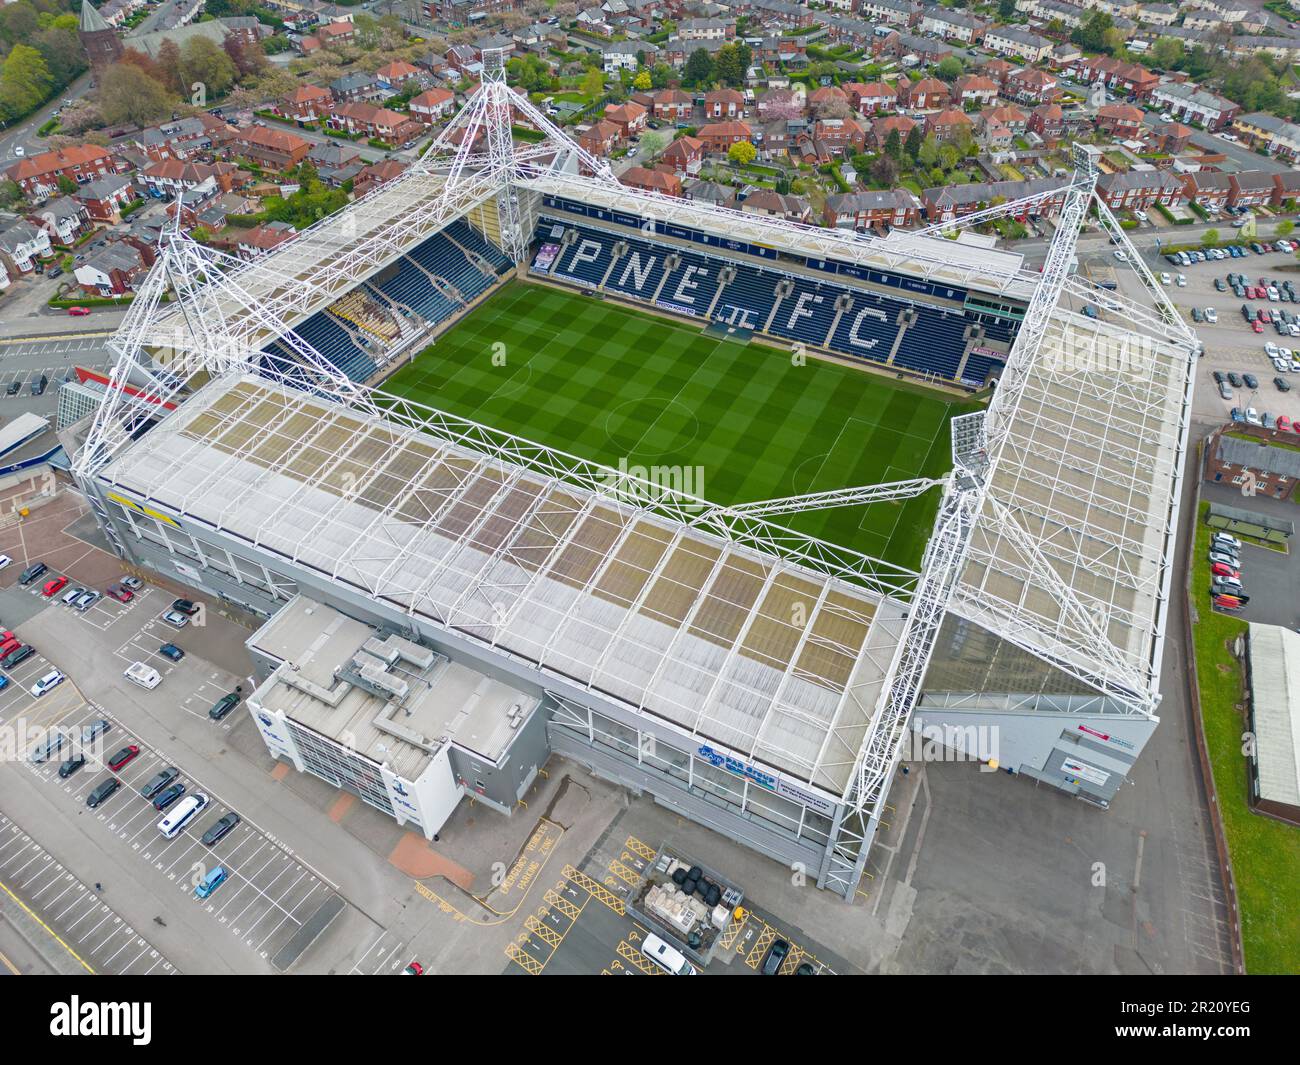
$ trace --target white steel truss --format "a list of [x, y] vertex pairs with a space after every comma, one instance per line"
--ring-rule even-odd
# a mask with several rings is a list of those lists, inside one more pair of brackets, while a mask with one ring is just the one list
[[947, 478], [916, 478], [902, 481], [817, 492], [710, 509], [707, 517], [723, 520], [728, 516], [762, 517], [844, 506], [862, 505], [875, 502], [899, 500], [915, 497], [934, 487], [946, 484]]

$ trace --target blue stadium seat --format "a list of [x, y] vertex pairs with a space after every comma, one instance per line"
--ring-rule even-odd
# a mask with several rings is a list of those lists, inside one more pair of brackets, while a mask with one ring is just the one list
[[963, 333], [970, 323], [961, 313], [946, 314], [927, 308], [919, 308], [915, 322], [907, 328], [894, 360], [895, 365], [922, 372], [930, 372], [949, 379], [955, 378], [965, 344]]
[[355, 381], [365, 381], [377, 371], [376, 363], [352, 339], [348, 331], [325, 312], [319, 312], [296, 327], [294, 331], [334, 366]]

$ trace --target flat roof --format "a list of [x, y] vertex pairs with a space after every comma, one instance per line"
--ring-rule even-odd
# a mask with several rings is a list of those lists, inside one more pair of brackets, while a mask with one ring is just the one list
[[1256, 761], [1261, 799], [1300, 807], [1300, 635], [1282, 626], [1250, 623], [1248, 640], [1253, 720], [1256, 739]]
[[[291, 719], [388, 766], [405, 780], [415, 781], [441, 746], [451, 742], [496, 763], [516, 732], [510, 722], [515, 707], [526, 718], [540, 700], [466, 665], [399, 638], [384, 641], [375, 629], [315, 600], [299, 595], [273, 616], [248, 642], [249, 646], [283, 663], [257, 690], [253, 698], [264, 709], [281, 710]], [[338, 675], [355, 669], [357, 662], [386, 673], [386, 682], [405, 686], [404, 695], [380, 695]], [[369, 650], [386, 651], [388, 660]]]
[[97, 479], [364, 591], [389, 606], [507, 654], [561, 677], [828, 791], [841, 792], [870, 728], [873, 703], [845, 695], [877, 616], [878, 594], [779, 556], [741, 545], [600, 493], [486, 456], [429, 433], [249, 375], [216, 378], [101, 470]]

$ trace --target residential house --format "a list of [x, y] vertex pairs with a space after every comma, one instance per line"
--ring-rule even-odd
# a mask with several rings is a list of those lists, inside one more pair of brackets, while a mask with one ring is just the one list
[[76, 281], [86, 293], [104, 298], [122, 295], [132, 291], [148, 270], [152, 257], [145, 249], [127, 240], [115, 240], [89, 252], [85, 259], [75, 266], [74, 275]]
[[636, 71], [638, 66], [637, 52], [646, 47], [642, 42], [631, 40], [613, 42], [602, 47], [603, 69], [606, 73], [613, 73], [623, 70]]
[[935, 78], [923, 78], [915, 82], [904, 82], [900, 90], [899, 99], [905, 106], [918, 110], [929, 110], [946, 107], [951, 97], [950, 88], [946, 83]]
[[1040, 104], [1032, 110], [1026, 124], [1026, 130], [1035, 134], [1047, 144], [1052, 145], [1061, 139], [1065, 126], [1064, 111], [1058, 103]]
[[1273, 174], [1274, 192], [1271, 202], [1272, 206], [1291, 211], [1296, 209], [1297, 201], [1300, 201], [1300, 172], [1289, 170], [1284, 172]]
[[1115, 103], [1104, 105], [1098, 109], [1095, 119], [1096, 127], [1116, 140], [1125, 140], [1135, 138], [1141, 130], [1145, 113], [1139, 108], [1130, 104]]
[[36, 225], [24, 218], [16, 218], [7, 222], [0, 222], [0, 262], [11, 279], [33, 272], [38, 259], [47, 258], [52, 254], [52, 246], [48, 232], [43, 226]]
[[89, 212], [82, 202], [71, 196], [60, 196], [49, 200], [27, 214], [28, 220], [44, 228], [50, 235], [53, 243], [67, 247], [72, 246], [77, 239], [94, 228]]
[[150, 164], [138, 173], [138, 180], [147, 192], [156, 198], [171, 200], [180, 192], [196, 190], [229, 191], [248, 176], [234, 164], [225, 162], [211, 164], [199, 162], [184, 162], [177, 160], [168, 160]]
[[311, 148], [311, 143], [289, 131], [257, 126], [249, 126], [239, 131], [233, 142], [234, 149], [268, 170], [282, 171], [297, 165], [306, 157]]
[[891, 133], [897, 131], [901, 141], [906, 141], [907, 136], [918, 124], [916, 120], [904, 115], [892, 115], [876, 119], [871, 125], [872, 139], [877, 150], [883, 149]]
[[385, 95], [375, 75], [362, 71], [357, 71], [340, 76], [330, 83], [329, 90], [334, 100], [338, 102], [373, 100]]
[[107, 149], [88, 144], [40, 153], [20, 160], [4, 170], [5, 177], [16, 183], [28, 199], [42, 201], [58, 193], [58, 178], [63, 177], [82, 185], [103, 176], [119, 172], [119, 163]]
[[927, 189], [921, 194], [927, 217], [931, 223], [956, 220], [999, 203], [1025, 200], [1019, 216], [1022, 220], [1030, 215], [1055, 216], [1064, 208], [1066, 190], [1059, 179], [1053, 178], [984, 183], [973, 183]]
[[1151, 92], [1151, 100], [1158, 106], [1169, 111], [1177, 118], [1187, 123], [1198, 124], [1210, 130], [1218, 130], [1232, 122], [1241, 112], [1240, 106], [1222, 96], [1185, 83], [1161, 84]]
[[1185, 198], [1181, 182], [1173, 175], [1167, 171], [1151, 169], [1105, 174], [1098, 179], [1097, 187], [1098, 195], [1112, 210], [1129, 209], [1146, 209], [1158, 204], [1171, 205]]
[[411, 98], [408, 104], [408, 112], [420, 122], [432, 126], [451, 116], [456, 111], [455, 94], [448, 89], [436, 87], [424, 91]]
[[235, 135], [235, 128], [209, 113], [203, 112], [197, 115], [165, 123], [142, 130], [135, 140], [136, 146], [151, 160], [186, 159], [224, 147]]
[[663, 152], [660, 157], [660, 162], [672, 168], [675, 173], [685, 176], [696, 176], [701, 168], [705, 152], [703, 142], [696, 137], [682, 136], [673, 141]]
[[1228, 206], [1251, 208], [1270, 204], [1274, 198], [1275, 188], [1271, 173], [1260, 170], [1238, 171], [1230, 175], [1231, 185], [1231, 193]]
[[682, 196], [682, 182], [677, 173], [667, 169], [651, 169], [641, 166], [633, 166], [624, 171], [619, 177], [619, 181], [626, 186], [644, 191], [657, 193], [678, 198]]
[[115, 225], [121, 221], [121, 209], [138, 199], [131, 177], [123, 174], [116, 174], [97, 179], [79, 188], [74, 197], [84, 205], [90, 219]]
[[620, 144], [620, 128], [612, 123], [601, 119], [586, 130], [581, 132], [577, 138], [579, 144], [593, 156], [606, 157]]
[[729, 119], [743, 116], [744, 110], [744, 95], [739, 91], [727, 88], [709, 92], [705, 96], [704, 114], [706, 118], [719, 119], [725, 118]]
[[1009, 72], [1004, 83], [1004, 94], [1014, 102], [1031, 106], [1053, 100], [1058, 93], [1059, 79], [1046, 71], [1033, 67]]
[[811, 218], [811, 207], [807, 200], [798, 196], [778, 193], [774, 191], [760, 188], [750, 193], [744, 200], [737, 203], [736, 208], [743, 213], [754, 214], [807, 224]]
[[424, 130], [423, 125], [417, 118], [366, 102], [337, 103], [332, 107], [327, 121], [331, 128], [350, 133], [378, 139], [392, 145], [406, 145], [418, 138]]
[[1194, 201], [1202, 206], [1220, 209], [1228, 205], [1232, 191], [1232, 182], [1229, 174], [1219, 171], [1201, 170], [1182, 175], [1183, 193], [1186, 198]]
[[735, 37], [736, 19], [706, 18], [691, 18], [682, 20], [678, 25], [677, 32], [679, 39], [687, 41], [725, 41]]
[[921, 15], [921, 5], [907, 0], [860, 0], [856, 6], [857, 13], [872, 22], [914, 28]]
[[1045, 59], [1051, 51], [1054, 43], [1047, 38], [1015, 26], [1001, 26], [988, 29], [984, 35], [983, 46], [990, 51], [1003, 55], [1017, 57], [1029, 63], [1036, 63]]
[[987, 108], [979, 114], [983, 125], [991, 122], [1005, 126], [1015, 136], [1023, 134], [1027, 128], [1029, 115], [1019, 107], [1011, 104], [1007, 104]]
[[398, 159], [383, 159], [364, 167], [354, 180], [353, 193], [357, 199], [375, 189], [399, 176], [407, 167]]
[[251, 260], [267, 253], [296, 236], [296, 230], [288, 223], [276, 221], [258, 225], [240, 234], [237, 239], [237, 251], [241, 257]]
[[1175, 154], [1184, 150], [1190, 142], [1194, 131], [1189, 127], [1177, 122], [1159, 123], [1152, 128], [1149, 139], [1153, 147], [1158, 151], [1168, 154]]
[[[1221, 428], [1212, 433], [1206, 444], [1206, 480], [1236, 486], [1251, 484], [1254, 494], [1279, 499], [1287, 499], [1300, 479], [1300, 454], [1288, 443], [1279, 448], [1267, 445], [1278, 436], [1274, 431], [1253, 427], [1233, 425], [1230, 433]], [[1253, 439], [1241, 439], [1246, 435]]]
[[814, 111], [829, 104], [842, 104], [849, 106], [850, 97], [846, 91], [835, 85], [826, 85], [814, 90], [808, 97], [809, 106]]
[[673, 122], [688, 122], [693, 114], [694, 103], [691, 95], [679, 89], [663, 89], [654, 95], [653, 109], [655, 119]]
[[962, 109], [951, 108], [928, 115], [925, 121], [926, 136], [933, 136], [937, 143], [957, 143], [970, 136], [973, 128], [972, 119]]
[[1255, 112], [1237, 116], [1232, 123], [1233, 130], [1253, 149], [1263, 149], [1280, 158], [1293, 162], [1300, 158], [1300, 126], [1269, 113]]
[[834, 151], [840, 151], [852, 154], [862, 151], [867, 136], [860, 124], [852, 118], [844, 119], [819, 119], [813, 124], [812, 135], [814, 139], [822, 142]]
[[618, 105], [609, 105], [605, 107], [604, 118], [619, 128], [621, 138], [625, 141], [637, 136], [646, 129], [648, 117], [647, 109], [636, 102], [631, 101]]
[[919, 28], [922, 33], [933, 34], [948, 40], [955, 40], [967, 45], [979, 44], [988, 31], [988, 23], [980, 19], [960, 11], [948, 9], [937, 4], [925, 9], [920, 21]]
[[897, 105], [897, 90], [887, 82], [878, 81], [869, 83], [847, 83], [843, 87], [849, 96], [850, 103], [854, 110], [868, 116], [895, 109]]
[[383, 65], [374, 73], [378, 87], [388, 93], [399, 93], [405, 90], [408, 86], [419, 82], [421, 77], [420, 69], [407, 61], [397, 60]]
[[752, 128], [744, 121], [726, 121], [705, 125], [699, 130], [697, 136], [704, 146], [706, 153], [713, 154], [726, 153], [731, 144], [742, 142], [752, 142]]
[[990, 78], [979, 74], [966, 74], [956, 79], [953, 86], [952, 101], [954, 105], [965, 108], [974, 107], [982, 108], [994, 104], [999, 92], [999, 84]]
[[919, 199], [907, 189], [899, 187], [887, 190], [856, 192], [829, 195], [826, 199], [823, 211], [823, 223], [830, 227], [863, 231], [870, 229], [888, 227], [895, 228], [911, 226], [919, 220], [922, 205]]
[[276, 110], [281, 116], [300, 122], [308, 122], [315, 123], [324, 117], [334, 98], [329, 90], [318, 86], [305, 84], [298, 86], [277, 104]]
[[1127, 62], [1104, 56], [1081, 56], [1071, 67], [1072, 77], [1090, 84], [1101, 83], [1107, 88], [1140, 101], [1148, 99], [1151, 93], [1160, 82], [1160, 77], [1148, 68], [1136, 63]]

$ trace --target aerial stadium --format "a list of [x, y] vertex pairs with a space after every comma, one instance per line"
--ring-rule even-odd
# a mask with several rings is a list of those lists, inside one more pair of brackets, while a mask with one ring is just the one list
[[[415, 167], [252, 263], [235, 262], [172, 231], [113, 342], [119, 356], [99, 406], [80, 426], [74, 473], [117, 553], [262, 620], [248, 644], [260, 681], [246, 705], [269, 750], [433, 838], [465, 795], [508, 816], [550, 756], [566, 757], [783, 862], [801, 864], [822, 887], [854, 899], [893, 777], [920, 731], [953, 750], [1106, 807], [1155, 728], [1196, 342], [1094, 192], [1086, 158], [1070, 180], [1043, 270], [963, 233], [993, 217], [1035, 211], [1035, 202], [1015, 202], [925, 231], [874, 236], [817, 228], [629, 188], [508, 86], [493, 56], [480, 87]], [[1102, 226], [1129, 252], [1135, 280], [1125, 293], [1102, 293], [1074, 275], [1076, 237], [1085, 223]], [[519, 122], [542, 133], [539, 143], [512, 143]]]

